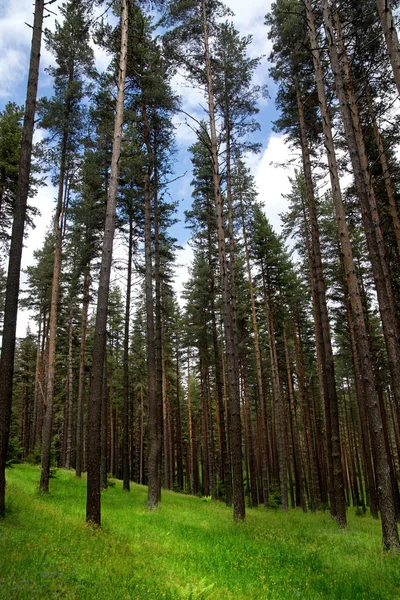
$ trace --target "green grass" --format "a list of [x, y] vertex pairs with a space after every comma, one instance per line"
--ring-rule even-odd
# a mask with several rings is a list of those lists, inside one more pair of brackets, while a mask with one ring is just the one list
[[120, 482], [102, 495], [102, 530], [94, 530], [85, 525], [85, 480], [77, 481], [72, 473], [59, 470], [56, 479], [51, 480], [51, 494], [44, 496], [38, 494], [39, 468], [20, 464], [7, 472], [8, 515], [0, 525], [0, 599], [19, 600], [65, 598], [96, 599], [201, 600], [206, 598], [224, 600], [318, 599], [339, 600], [400, 599], [400, 555], [382, 553], [380, 524], [367, 517], [357, 517], [350, 509], [348, 531], [339, 531], [327, 513], [303, 515], [300, 511], [289, 511], [288, 515], [278, 511], [248, 510], [246, 522], [233, 524], [231, 511], [222, 504], [164, 491], [160, 510], [150, 512], [146, 510], [147, 487], [133, 485], [130, 494], [123, 492]]

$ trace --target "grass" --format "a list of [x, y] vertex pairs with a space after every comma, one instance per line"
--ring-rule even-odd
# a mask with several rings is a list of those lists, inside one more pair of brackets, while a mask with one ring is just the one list
[[367, 516], [359, 517], [350, 508], [348, 531], [339, 531], [327, 513], [305, 515], [298, 511], [248, 510], [245, 523], [233, 524], [231, 511], [222, 504], [165, 491], [158, 511], [146, 511], [147, 488], [133, 484], [130, 493], [123, 492], [120, 481], [102, 495], [102, 529], [95, 530], [85, 525], [85, 480], [77, 481], [72, 473], [59, 470], [56, 478], [51, 480], [51, 492], [46, 497], [38, 493], [39, 468], [21, 464], [7, 472], [8, 515], [0, 524], [0, 599], [5, 600], [51, 599], [55, 598], [127, 600], [131, 599], [166, 600], [253, 600], [300, 599], [357, 600], [400, 599], [400, 555], [382, 553], [380, 524]]

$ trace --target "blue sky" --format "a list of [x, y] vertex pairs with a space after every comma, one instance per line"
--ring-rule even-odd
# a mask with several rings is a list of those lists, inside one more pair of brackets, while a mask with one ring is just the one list
[[[286, 209], [281, 194], [289, 191], [288, 177], [293, 170], [277, 168], [275, 164], [284, 162], [289, 156], [289, 150], [284, 143], [283, 137], [272, 133], [272, 121], [277, 117], [273, 101], [274, 87], [268, 76], [268, 57], [271, 47], [264, 22], [264, 16], [272, 3], [268, 0], [227, 0], [227, 4], [235, 14], [233, 18], [236, 27], [242, 35], [252, 34], [253, 43], [249, 50], [252, 56], [266, 55], [255, 75], [255, 83], [268, 85], [272, 99], [261, 103], [258, 117], [261, 127], [256, 139], [263, 145], [261, 153], [248, 158], [248, 163], [253, 173], [266, 214], [275, 228], [279, 229], [280, 223], [278, 214]], [[33, 21], [33, 0], [0, 0], [0, 110], [9, 100], [22, 104], [25, 99], [31, 37], [32, 30], [25, 24]], [[177, 175], [188, 172], [172, 189], [175, 199], [181, 200], [178, 215], [182, 216], [184, 210], [190, 206], [190, 195], [191, 165], [187, 150], [194, 140], [193, 134], [178, 114], [175, 118], [178, 152], [178, 158], [175, 170]], [[31, 263], [33, 251], [42, 245], [44, 234], [49, 225], [54, 204], [55, 190], [49, 185], [41, 190], [34, 201], [41, 213], [36, 222], [36, 229], [30, 232], [23, 258], [24, 267]], [[204, 118], [204, 101], [197, 91], [187, 87], [181, 75], [174, 78], [175, 89], [182, 97], [184, 110], [198, 118]], [[183, 247], [178, 256], [178, 261], [182, 266], [177, 268], [176, 285], [178, 295], [187, 276], [187, 265], [191, 257], [191, 250], [187, 243], [189, 234], [181, 221], [172, 232]], [[43, 44], [39, 85], [39, 96], [52, 95], [51, 81], [44, 69], [53, 61]], [[102, 51], [95, 47], [96, 67], [101, 71], [107, 67], [109, 57]], [[19, 320], [18, 333], [23, 336], [27, 321], [22, 316]], [[51, 14], [45, 20], [46, 27], [53, 29], [55, 16]], [[61, 0], [49, 7], [56, 13]], [[40, 131], [35, 135], [40, 138]], [[117, 246], [116, 253], [120, 252]]]

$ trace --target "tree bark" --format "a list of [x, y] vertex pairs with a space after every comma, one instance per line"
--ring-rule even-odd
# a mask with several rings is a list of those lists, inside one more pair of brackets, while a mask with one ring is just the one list
[[232, 478], [231, 463], [228, 451], [227, 436], [223, 387], [221, 368], [220, 349], [218, 339], [215, 305], [215, 277], [212, 256], [211, 221], [211, 202], [207, 201], [207, 246], [209, 269], [209, 287], [213, 345], [215, 377], [218, 411], [219, 432], [220, 454], [220, 475], [221, 481], [225, 487], [226, 505], [231, 507], [233, 494], [232, 487]]
[[326, 429], [328, 453], [328, 468], [330, 462], [333, 478], [334, 511], [331, 509], [331, 514], [336, 517], [339, 527], [346, 528], [346, 507], [343, 489], [343, 475], [341, 461], [340, 436], [337, 393], [336, 389], [333, 354], [330, 334], [323, 269], [321, 255], [320, 239], [312, 177], [310, 155], [309, 153], [303, 102], [298, 82], [296, 82], [296, 91], [304, 171], [311, 228], [312, 252], [315, 266], [316, 292], [321, 318], [321, 328], [323, 344], [323, 350], [322, 355], [323, 359], [322, 372], [324, 383], [325, 417], [327, 425]]
[[300, 446], [299, 434], [298, 430], [292, 377], [292, 373], [290, 361], [289, 348], [286, 330], [286, 325], [284, 321], [283, 326], [283, 335], [285, 350], [285, 354], [287, 377], [289, 397], [293, 428], [292, 427], [293, 445], [293, 451], [296, 480], [296, 494], [300, 500], [300, 505], [304, 513], [307, 512], [305, 489], [303, 475], [302, 456]]
[[80, 479], [83, 468], [83, 451], [84, 447], [83, 440], [83, 419], [84, 407], [83, 398], [85, 382], [85, 370], [86, 342], [88, 313], [90, 298], [89, 296], [91, 279], [90, 274], [90, 264], [85, 267], [83, 290], [83, 297], [81, 321], [81, 336], [80, 351], [79, 374], [78, 385], [77, 408], [76, 446], [76, 476]]
[[322, 0], [323, 15], [329, 54], [335, 81], [336, 89], [352, 165], [362, 216], [377, 295], [392, 382], [393, 392], [398, 406], [400, 406], [400, 329], [393, 292], [391, 279], [387, 261], [375, 194], [369, 169], [368, 159], [360, 121], [359, 111], [348, 59], [341, 30], [339, 16], [335, 8], [333, 14], [334, 20], [333, 24], [327, 0]]
[[[160, 434], [159, 395], [162, 403], [162, 366], [161, 347], [156, 355], [153, 291], [152, 231], [152, 209], [151, 204], [150, 181], [151, 163], [145, 167], [144, 180], [145, 232], [145, 292], [147, 339], [147, 371], [148, 393], [148, 491], [147, 506], [151, 509], [157, 509], [160, 496], [161, 477], [160, 448], [162, 441]], [[145, 127], [145, 141], [147, 149], [148, 160], [151, 161], [152, 152], [150, 142], [150, 131], [145, 106], [142, 102], [142, 116]], [[161, 373], [161, 382], [160, 377], [158, 369]], [[157, 325], [161, 327], [161, 322]]]
[[391, 0], [376, 0], [376, 5], [382, 25], [383, 32], [385, 37], [387, 48], [387, 52], [389, 56], [392, 67], [394, 79], [400, 96], [400, 46], [391, 8]]
[[129, 343], [130, 321], [130, 309], [132, 278], [133, 233], [133, 219], [132, 210], [129, 208], [129, 224], [128, 255], [127, 284], [125, 308], [124, 341], [123, 374], [123, 447], [122, 451], [123, 477], [123, 489], [130, 492], [129, 436], [129, 404], [130, 392], [129, 369]]
[[[66, 160], [68, 133], [68, 124], [63, 134], [59, 180], [58, 198], [54, 223], [54, 230], [55, 242], [53, 272], [52, 278], [50, 312], [49, 325], [49, 334], [47, 356], [45, 409], [43, 421], [40, 490], [43, 493], [48, 493], [49, 489], [49, 483], [51, 456], [51, 447], [53, 420], [53, 409], [55, 374], [56, 350], [58, 308], [62, 255], [63, 226], [64, 210], [65, 201], [63, 196], [69, 192], [65, 190], [66, 168]], [[68, 117], [69, 109], [67, 108], [67, 119]]]
[[383, 141], [378, 127], [373, 109], [371, 94], [368, 85], [366, 91], [366, 95], [369, 112], [372, 123], [375, 138], [378, 149], [385, 187], [385, 188], [389, 203], [397, 245], [398, 255], [400, 259], [400, 220], [390, 174], [389, 165]]
[[261, 454], [262, 468], [263, 498], [264, 508], [268, 508], [268, 445], [266, 421], [267, 421], [262, 371], [261, 353], [260, 350], [257, 319], [254, 290], [249, 253], [246, 227], [245, 223], [243, 201], [240, 197], [241, 218], [243, 238], [250, 295], [252, 320], [254, 343], [257, 371], [257, 381], [259, 400], [261, 407], [262, 430], [261, 428], [262, 439]]
[[6, 465], [10, 426], [15, 347], [21, 262], [30, 174], [32, 146], [38, 82], [44, 6], [44, 0], [36, 0], [31, 49], [24, 122], [22, 134], [17, 193], [14, 206], [14, 215], [12, 229], [7, 279], [4, 315], [4, 323], [0, 367], [0, 518], [5, 517], [5, 469]]
[[97, 306], [90, 392], [87, 422], [87, 462], [88, 470], [86, 516], [87, 522], [100, 527], [101, 521], [100, 474], [100, 467], [101, 447], [100, 443], [101, 421], [101, 400], [102, 378], [106, 346], [107, 311], [115, 225], [116, 203], [118, 189], [119, 159], [121, 151], [125, 84], [127, 61], [128, 37], [128, 9], [127, 0], [122, 0], [121, 17], [121, 46], [118, 79], [118, 92], [117, 97], [110, 179], [107, 204], [99, 284], [98, 302]]
[[[399, 548], [399, 540], [396, 521], [396, 516], [390, 478], [390, 471], [386, 451], [382, 420], [375, 388], [374, 374], [368, 343], [368, 339], [361, 299], [342, 199], [341, 194], [332, 133], [323, 80], [323, 76], [316, 35], [314, 18], [310, 0], [306, 0], [307, 4], [307, 12], [311, 44], [313, 51], [313, 61], [317, 79], [318, 95], [320, 103], [324, 133], [324, 141], [327, 151], [333, 199], [334, 203], [341, 247], [354, 325], [354, 330], [359, 357], [367, 408], [372, 432], [372, 441], [376, 463], [376, 473], [382, 520], [383, 544], [384, 548], [393, 550]], [[331, 44], [335, 38], [331, 38], [330, 53], [335, 65], [334, 70], [337, 83], [340, 74], [337, 62], [338, 58], [336, 48]], [[323, 0], [324, 21], [329, 30], [333, 35], [327, 1]], [[337, 85], [337, 89], [342, 93], [341, 85]]]
[[229, 402], [229, 413], [233, 484], [233, 516], [235, 521], [243, 520], [245, 516], [245, 508], [242, 455], [242, 442], [239, 387], [239, 370], [237, 350], [237, 331], [235, 317], [232, 313], [231, 296], [226, 256], [225, 237], [225, 232], [222, 207], [218, 161], [218, 150], [215, 117], [211, 62], [208, 37], [208, 27], [206, 13], [206, 0], [202, 0], [202, 14], [207, 88], [208, 108], [209, 112], [213, 177], [217, 223], [219, 257], [223, 307], [223, 314], [226, 346], [227, 368], [227, 382]]
[[66, 456], [65, 467], [68, 471], [71, 467], [72, 447], [73, 421], [73, 310], [72, 301], [71, 299], [68, 330], [68, 358], [67, 362], [68, 366], [67, 383], [67, 416], [68, 422], [67, 433]]

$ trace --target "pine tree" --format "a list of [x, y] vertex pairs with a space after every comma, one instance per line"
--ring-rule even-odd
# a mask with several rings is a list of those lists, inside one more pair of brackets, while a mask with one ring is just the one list
[[22, 135], [17, 194], [14, 209], [13, 226], [12, 230], [4, 316], [3, 339], [0, 366], [0, 491], [0, 518], [5, 517], [5, 469], [9, 435], [12, 395], [12, 388], [19, 289], [21, 261], [29, 184], [33, 134], [36, 104], [44, 6], [44, 0], [36, 0], [31, 50], [29, 74], [23, 131]]
[[121, 149], [124, 106], [124, 100], [128, 42], [128, 5], [127, 0], [122, 0], [121, 13], [121, 48], [119, 60], [118, 85], [110, 179], [108, 194], [103, 243], [95, 327], [91, 379], [91, 383], [87, 422], [87, 459], [88, 471], [86, 517], [87, 522], [99, 526], [101, 522], [100, 477], [100, 470], [101, 448], [100, 443], [101, 421], [101, 402], [104, 364], [105, 360], [107, 309], [115, 224], [116, 202], [118, 189], [119, 161]]
[[57, 145], [49, 150], [50, 157], [56, 164], [58, 187], [58, 194], [54, 222], [54, 231], [55, 245], [49, 329], [48, 358], [46, 377], [46, 408], [43, 424], [42, 449], [42, 465], [40, 488], [43, 493], [49, 491], [50, 456], [51, 438], [52, 434], [57, 322], [62, 256], [62, 245], [66, 219], [66, 210], [69, 200], [71, 182], [79, 149], [82, 124], [82, 102], [85, 92], [83, 78], [92, 70], [93, 52], [89, 45], [88, 28], [88, 13], [83, 3], [78, 0], [72, 0], [62, 5], [63, 25], [56, 23], [56, 33], [46, 32], [46, 43], [48, 48], [55, 55], [57, 66], [49, 69], [54, 78], [55, 95], [52, 100], [42, 102], [41, 110], [42, 116], [42, 126], [50, 130], [53, 137], [57, 139]]

